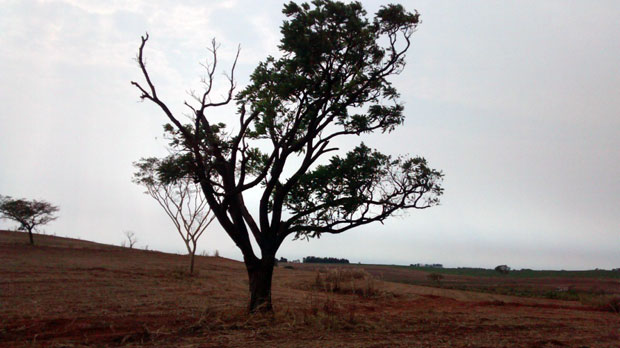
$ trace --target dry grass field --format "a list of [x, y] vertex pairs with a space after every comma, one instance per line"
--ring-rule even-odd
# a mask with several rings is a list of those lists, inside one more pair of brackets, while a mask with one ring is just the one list
[[[403, 279], [424, 279], [424, 272], [404, 268], [377, 266], [349, 267], [297, 265], [292, 269], [281, 266], [275, 270], [273, 294], [275, 314], [248, 316], [245, 311], [247, 296], [247, 277], [241, 262], [215, 257], [197, 257], [198, 276], [188, 277], [185, 272], [186, 257], [150, 251], [129, 249], [37, 234], [34, 247], [27, 245], [27, 234], [14, 232], [0, 232], [0, 346], [9, 347], [143, 347], [509, 347], [620, 347], [620, 315], [594, 304], [529, 297], [519, 297], [408, 284]], [[620, 288], [618, 279], [572, 279], [576, 283], [587, 282], [586, 287], [597, 286], [612, 294]], [[516, 280], [528, 286], [557, 286], [557, 280]], [[460, 281], [457, 275], [447, 275], [445, 281]]]

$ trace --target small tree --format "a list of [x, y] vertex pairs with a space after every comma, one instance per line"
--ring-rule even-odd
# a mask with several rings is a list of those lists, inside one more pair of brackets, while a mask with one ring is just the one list
[[[174, 140], [174, 151], [188, 156], [191, 170], [220, 224], [242, 253], [249, 277], [250, 311], [271, 311], [271, 285], [276, 253], [287, 236], [299, 238], [317, 237], [324, 233], [340, 233], [374, 222], [380, 222], [407, 209], [424, 209], [438, 204], [443, 174], [431, 168], [423, 157], [388, 156], [370, 148], [362, 143], [347, 153], [325, 158], [339, 149], [333, 146], [337, 139], [375, 132], [390, 132], [403, 123], [404, 115], [398, 92], [389, 80], [403, 70], [411, 36], [419, 23], [419, 14], [407, 12], [400, 4], [383, 6], [370, 22], [360, 2], [345, 3], [326, 0], [315, 0], [310, 4], [285, 3], [283, 12], [287, 17], [281, 28], [280, 54], [276, 57], [271, 56], [259, 64], [251, 76], [249, 85], [237, 94], [238, 115], [227, 124], [235, 127], [231, 130], [225, 129], [227, 125], [208, 118], [209, 110], [232, 102], [235, 91], [234, 73], [236, 58], [227, 79], [230, 87], [222, 100], [212, 100], [217, 58], [215, 41], [212, 48], [212, 64], [205, 64], [204, 91], [190, 94], [192, 102], [184, 102], [191, 112], [188, 125], [162, 99], [145, 64], [144, 52], [149, 36], [143, 36], [138, 52], [137, 61], [145, 82], [131, 82], [139, 90], [141, 99], [151, 101], [163, 112], [170, 123], [164, 126]], [[251, 189], [262, 197], [249, 203], [244, 196]], [[255, 251], [251, 237], [260, 250], [260, 258]]]
[[178, 157], [170, 156], [162, 160], [155, 158], [142, 159], [133, 165], [139, 170], [134, 174], [134, 182], [146, 188], [146, 193], [156, 200], [166, 213], [173, 223], [177, 231], [185, 243], [190, 258], [189, 273], [193, 275], [195, 255], [198, 240], [214, 218], [198, 183], [191, 176], [184, 176], [178, 177], [177, 173], [182, 170], [183, 159]]
[[30, 244], [34, 246], [33, 231], [37, 226], [46, 224], [57, 219], [56, 212], [58, 212], [59, 208], [46, 201], [19, 199], [14, 199], [9, 196], [0, 196], [0, 218], [9, 219], [20, 223], [20, 230], [28, 231], [29, 235]]
[[134, 245], [136, 244], [138, 240], [133, 231], [125, 231], [124, 233], [127, 239], [127, 244], [124, 240], [121, 245], [124, 247], [126, 246], [130, 248], [131, 249], [133, 249]]

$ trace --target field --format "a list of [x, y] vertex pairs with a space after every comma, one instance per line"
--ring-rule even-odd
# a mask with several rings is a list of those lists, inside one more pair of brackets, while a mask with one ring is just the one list
[[[437, 287], [445, 289], [454, 289], [508, 295], [576, 301], [594, 304], [605, 299], [620, 297], [620, 271], [599, 270], [583, 271], [540, 271], [526, 270], [512, 271], [507, 274], [501, 274], [493, 270], [470, 268], [446, 268], [410, 267], [391, 265], [352, 265], [340, 265], [339, 267], [362, 267], [376, 278], [392, 282]], [[304, 264], [296, 266], [298, 269], [311, 270], [317, 270], [324, 266], [317, 264]], [[438, 281], [429, 279], [429, 274], [439, 274], [442, 278]]]
[[[83, 346], [164, 347], [609, 347], [620, 347], [620, 315], [612, 311], [604, 302], [620, 293], [620, 281], [611, 274], [600, 277], [581, 274], [540, 274], [528, 277], [515, 275], [504, 277], [492, 275], [452, 274], [446, 269], [440, 282], [429, 281], [427, 270], [375, 265], [331, 266], [299, 264], [282, 264], [275, 270], [273, 294], [275, 314], [248, 316], [245, 312], [247, 297], [247, 276], [241, 262], [215, 257], [197, 257], [198, 276], [190, 277], [185, 273], [186, 261], [185, 256], [124, 248], [36, 234], [34, 247], [27, 245], [27, 235], [15, 232], [0, 232], [0, 347], [79, 347]], [[551, 299], [545, 294], [550, 291], [579, 294], [574, 301]], [[499, 295], [493, 288], [509, 288], [528, 297]], [[467, 288], [486, 291], [465, 291], [458, 288]]]

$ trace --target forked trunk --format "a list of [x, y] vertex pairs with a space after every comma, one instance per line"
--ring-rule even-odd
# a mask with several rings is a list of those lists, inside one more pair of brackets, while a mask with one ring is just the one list
[[264, 256], [263, 259], [250, 262], [246, 262], [246, 267], [248, 272], [249, 280], [250, 299], [249, 308], [250, 313], [264, 312], [272, 312], [271, 292], [272, 278], [275, 261], [275, 256]]

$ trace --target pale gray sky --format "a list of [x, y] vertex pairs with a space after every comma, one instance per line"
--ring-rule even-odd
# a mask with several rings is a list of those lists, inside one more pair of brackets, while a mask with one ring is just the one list
[[[402, 1], [408, 10], [418, 9], [423, 22], [414, 36], [405, 72], [395, 81], [405, 103], [406, 125], [391, 134], [349, 139], [341, 145], [353, 145], [361, 141], [390, 154], [408, 153], [422, 155], [446, 174], [443, 205], [338, 235], [327, 235], [312, 241], [286, 241], [277, 256], [300, 258], [307, 255], [345, 257], [354, 262], [385, 263], [442, 263], [449, 266], [493, 266], [504, 263], [514, 267], [572, 269], [620, 267], [620, 25], [620, 1], [467, 1]], [[153, 105], [139, 102], [138, 93], [128, 82], [141, 77], [133, 59], [144, 31], [152, 35], [146, 52], [149, 67], [164, 99], [180, 111], [187, 90], [199, 87], [200, 62], [207, 56], [206, 48], [213, 36], [221, 43], [220, 58], [222, 69], [230, 63], [238, 43], [242, 48], [237, 82], [243, 87], [256, 64], [270, 54], [277, 54], [282, 1], [197, 1], [0, 0], [0, 194], [48, 200], [61, 206], [60, 219], [44, 228], [49, 233], [115, 244], [122, 242], [124, 230], [134, 230], [141, 246], [173, 252], [185, 249], [160, 207], [131, 182], [132, 162], [141, 157], [166, 154], [161, 132], [164, 117]], [[199, 243], [199, 250], [219, 250], [223, 256], [240, 259], [240, 254], [218, 225]], [[371, 14], [383, 1], [362, 1]], [[225, 118], [232, 110], [223, 108], [216, 117]], [[2, 220], [0, 227], [15, 226]]]

